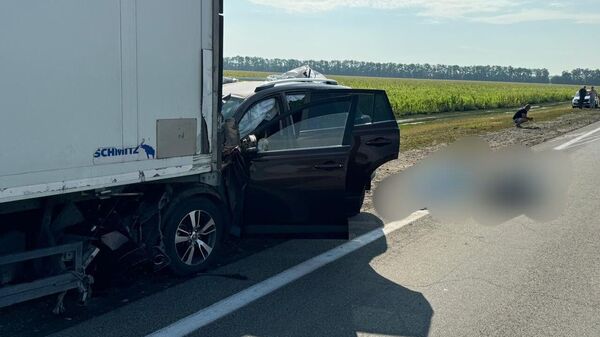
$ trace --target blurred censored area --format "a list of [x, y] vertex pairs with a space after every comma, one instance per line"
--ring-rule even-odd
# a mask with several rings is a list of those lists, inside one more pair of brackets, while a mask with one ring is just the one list
[[427, 208], [433, 216], [441, 220], [455, 222], [464, 221], [471, 218], [484, 225], [498, 225], [518, 216], [525, 215], [534, 220], [544, 222], [558, 218], [566, 206], [567, 191], [570, 183], [571, 167], [568, 155], [558, 151], [535, 152], [523, 146], [513, 146], [502, 150], [492, 151], [484, 140], [476, 137], [469, 137], [461, 140], [434, 154], [421, 162], [398, 174], [390, 176], [381, 182], [374, 193], [374, 204], [378, 214], [388, 221], [401, 220], [417, 210]]

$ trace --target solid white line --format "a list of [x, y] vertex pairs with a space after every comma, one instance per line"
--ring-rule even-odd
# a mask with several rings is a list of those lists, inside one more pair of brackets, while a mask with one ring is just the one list
[[597, 128], [597, 129], [590, 131], [573, 139], [572, 140], [565, 143], [554, 148], [554, 150], [563, 150], [574, 144], [591, 135], [599, 131], [600, 131], [600, 128]]
[[174, 337], [185, 336], [243, 307], [260, 298], [265, 296], [290, 283], [375, 241], [429, 214], [425, 209], [414, 213], [402, 220], [388, 224], [383, 228], [376, 229], [328, 251], [297, 265], [218, 302], [153, 333], [147, 336], [163, 336]]
[[598, 136], [592, 137], [581, 141], [575, 144], [570, 145], [568, 148], [569, 149], [586, 145], [591, 143], [596, 142], [600, 140], [600, 135]]

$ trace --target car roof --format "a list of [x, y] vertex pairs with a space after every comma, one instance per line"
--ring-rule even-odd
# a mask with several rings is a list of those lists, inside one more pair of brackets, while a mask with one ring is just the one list
[[256, 88], [257, 87], [265, 83], [265, 81], [239, 81], [241, 82], [228, 83], [223, 85], [222, 92], [223, 96], [226, 96], [230, 94], [233, 96], [241, 98], [245, 98], [253, 94]]
[[[315, 82], [293, 82], [282, 82], [280, 83], [274, 82], [272, 86], [258, 92], [270, 93], [283, 90], [317, 89], [351, 89], [348, 87], [335, 84], [329, 84], [317, 81]], [[232, 83], [224, 84], [222, 90], [223, 96], [231, 95], [232, 96], [245, 99], [257, 93], [256, 88], [271, 82], [265, 81], [243, 81]]]

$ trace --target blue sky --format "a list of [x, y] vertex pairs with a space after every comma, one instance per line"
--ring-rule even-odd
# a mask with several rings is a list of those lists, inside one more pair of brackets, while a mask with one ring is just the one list
[[329, 60], [338, 59], [384, 62], [473, 65], [505, 65], [548, 68], [553, 75], [576, 67], [600, 69], [600, 0], [556, 1], [528, 0], [280, 0], [225, 0], [225, 56], [258, 56], [270, 58], [321, 59]]

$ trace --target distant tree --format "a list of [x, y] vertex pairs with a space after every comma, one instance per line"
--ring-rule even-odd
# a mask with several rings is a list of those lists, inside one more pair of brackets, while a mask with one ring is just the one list
[[[237, 56], [224, 58], [224, 69], [229, 70], [261, 71], [274, 72], [283, 72], [306, 64], [323, 73], [333, 75], [365, 76], [457, 80], [493, 81], [514, 82], [549, 83], [550, 81], [548, 69], [533, 69], [496, 66], [469, 66], [417, 64], [381, 63], [348, 60], [310, 60], [304, 61], [293, 59], [266, 59], [258, 57], [248, 57]], [[593, 71], [585, 69], [577, 69], [570, 73], [565, 72], [562, 76], [554, 76], [551, 83], [564, 83], [574, 81], [585, 83], [584, 79], [593, 78], [600, 78], [600, 70]]]

